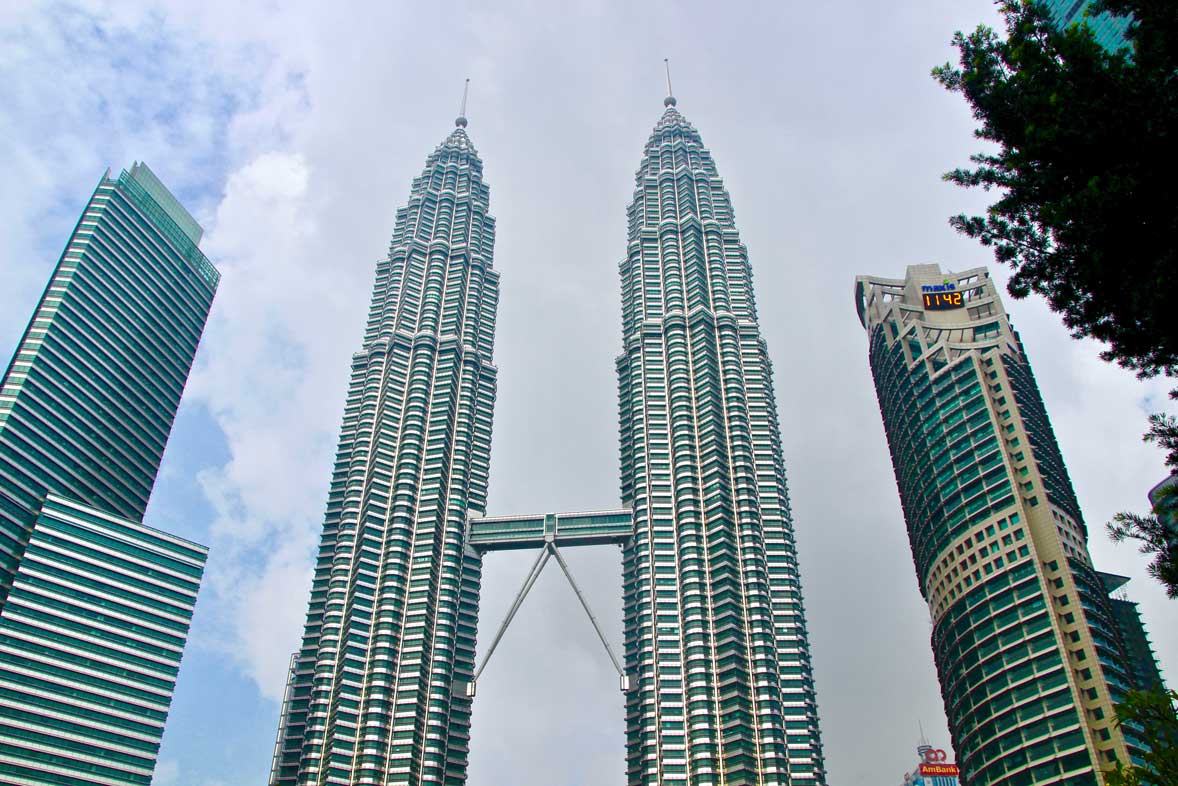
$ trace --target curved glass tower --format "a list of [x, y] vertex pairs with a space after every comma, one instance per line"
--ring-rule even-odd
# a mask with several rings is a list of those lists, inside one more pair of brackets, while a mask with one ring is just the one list
[[626, 669], [632, 684], [627, 696], [628, 779], [630, 784], [760, 784], [821, 783], [825, 780], [792, 523], [767, 348], [759, 330], [747, 254], [736, 230], [730, 198], [700, 137], [670, 99], [646, 146], [629, 212], [629, 250], [621, 266], [624, 353], [618, 358], [622, 503], [633, 510], [635, 530], [623, 557]]
[[1109, 597], [1126, 579], [1095, 571], [1086, 546], [1087, 529], [1023, 346], [984, 267], [951, 274], [934, 265], [915, 265], [903, 279], [858, 277], [854, 302], [869, 338], [869, 356], [920, 586], [933, 618], [932, 642], [945, 708], [964, 783], [1008, 786], [1097, 784], [1116, 760], [1139, 763], [1143, 743], [1138, 729], [1117, 723], [1114, 708], [1128, 689], [1153, 687], [1160, 679], [1147, 644], [1141, 643], [1134, 658], [1127, 641], [1146, 641], [1132, 602]]
[[464, 545], [468, 511], [485, 508], [496, 371], [491, 360], [499, 275], [491, 268], [494, 231], [480, 159], [459, 117], [456, 128], [428, 158], [422, 175], [414, 180], [407, 206], [399, 210], [388, 256], [378, 264], [363, 346], [355, 356], [302, 647], [295, 656], [275, 754], [272, 784], [390, 784], [463, 783], [466, 773], [471, 699], [455, 682], [472, 678], [481, 556]]

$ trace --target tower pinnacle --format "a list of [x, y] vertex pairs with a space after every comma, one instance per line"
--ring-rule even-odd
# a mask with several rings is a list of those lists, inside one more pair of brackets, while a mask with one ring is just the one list
[[664, 101], [664, 106], [668, 107], [672, 107], [676, 106], [677, 102], [673, 95], [669, 65], [669, 58], [664, 58], [664, 62], [666, 70], [667, 84], [668, 88], [667, 92], [667, 96]]
[[455, 126], [461, 128], [465, 128], [468, 123], [466, 116], [466, 108], [468, 93], [470, 79], [466, 78], [464, 85], [463, 97], [461, 102], [459, 115], [455, 121]]

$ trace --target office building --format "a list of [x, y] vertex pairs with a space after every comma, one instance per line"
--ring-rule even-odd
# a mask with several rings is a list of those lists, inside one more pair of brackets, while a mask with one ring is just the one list
[[619, 268], [622, 282], [623, 352], [618, 359], [623, 505], [634, 510], [634, 535], [623, 556], [626, 669], [634, 683], [626, 698], [629, 784], [773, 784], [825, 782], [810, 655], [769, 356], [759, 328], [747, 252], [737, 233], [732, 203], [702, 138], [670, 98], [645, 147], [628, 213], [628, 253]]
[[1178, 551], [1178, 487], [1178, 474], [1172, 474], [1155, 485], [1148, 494], [1148, 498], [1152, 512], [1164, 526], [1168, 543], [1170, 548]]
[[117, 177], [102, 177], [66, 245], [0, 385], [0, 768], [7, 782], [26, 784], [149, 783], [205, 558], [205, 550], [140, 524], [220, 275], [197, 248], [202, 229], [146, 166], [140, 162]]
[[605, 643], [626, 697], [627, 779], [630, 784], [822, 784], [825, 780], [802, 599], [768, 355], [757, 324], [748, 258], [735, 228], [732, 205], [701, 138], [670, 99], [647, 144], [629, 214], [629, 245], [622, 273], [624, 351], [619, 360], [623, 509], [485, 517], [491, 426], [497, 372], [491, 360], [499, 275], [491, 268], [494, 227], [480, 160], [467, 134], [465, 118], [431, 155], [397, 216], [389, 256], [378, 265], [363, 347], [355, 356], [302, 647], [292, 658], [273, 759], [271, 786], [367, 783], [410, 785], [465, 783], [475, 682], [512, 614], [475, 668], [475, 642], [482, 563], [489, 551], [538, 548], [538, 558], [512, 609], [516, 610], [551, 555], [573, 581], [560, 549], [609, 543], [623, 548], [624, 667]]
[[206, 548], [50, 493], [43, 503], [0, 620], [0, 782], [13, 785], [146, 786], [151, 780], [207, 553]]
[[945, 750], [937, 749], [923, 741], [917, 748], [919, 763], [915, 769], [904, 776], [903, 786], [959, 786], [959, 770], [955, 763], [951, 761]]
[[302, 646], [294, 660], [275, 753], [271, 784], [371, 783], [409, 784], [465, 782], [472, 698], [454, 684], [472, 681], [481, 557], [465, 543], [468, 513], [485, 509], [497, 371], [491, 360], [500, 275], [491, 267], [495, 232], [481, 161], [460, 117], [454, 130], [428, 158], [423, 173], [413, 181], [408, 205], [398, 210], [389, 255], [379, 263], [361, 351], [353, 355], [351, 377]]
[[921, 591], [933, 617], [932, 646], [963, 782], [1018, 786], [1049, 783], [1096, 784], [1115, 761], [1137, 762], [1143, 746], [1135, 728], [1117, 725], [1114, 707], [1127, 690], [1145, 686], [1122, 629], [1129, 617], [1110, 596], [1116, 581], [1095, 571], [1087, 549], [1087, 529], [1024, 349], [986, 268], [944, 274], [937, 265], [909, 266], [905, 279], [857, 278], [854, 303], [869, 340], [869, 356]]

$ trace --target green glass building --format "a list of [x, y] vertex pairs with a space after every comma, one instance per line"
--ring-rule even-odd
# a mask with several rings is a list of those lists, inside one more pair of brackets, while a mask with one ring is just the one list
[[1113, 51], [1130, 45], [1125, 35], [1132, 20], [1128, 17], [1118, 16], [1105, 12], [1088, 16], [1088, 10], [1093, 0], [1042, 0], [1055, 22], [1062, 28], [1075, 24], [1088, 24], [1091, 28], [1094, 36], [1099, 43], [1107, 49]]
[[767, 352], [757, 324], [748, 259], [734, 225], [731, 203], [706, 148], [671, 100], [646, 146], [629, 215], [629, 250], [622, 264], [624, 354], [619, 359], [623, 510], [484, 517], [496, 375], [492, 354], [499, 276], [491, 267], [494, 227], [481, 162], [459, 117], [457, 127], [429, 157], [397, 219], [389, 255], [379, 263], [363, 348], [355, 357], [302, 646], [292, 659], [272, 765], [271, 786], [463, 784], [466, 777], [475, 682], [475, 645], [482, 560], [492, 550], [529, 548], [541, 552], [511, 612], [484, 656], [483, 666], [550, 555], [573, 582], [559, 549], [610, 543], [623, 548], [624, 667], [606, 644], [626, 697], [628, 783], [758, 786], [825, 783], [797, 561]]
[[[203, 563], [205, 551], [140, 525], [220, 275], [197, 248], [202, 229], [146, 166], [139, 162], [115, 178], [105, 174], [94, 191], [52, 275], [0, 385], [0, 663], [6, 692], [0, 695], [0, 723], [5, 728], [0, 752], [3, 781], [24, 784], [77, 784], [148, 783]], [[85, 689], [86, 675], [121, 674], [138, 704], [123, 706], [117, 679], [106, 693]], [[97, 705], [106, 705], [125, 725], [95, 715], [93, 728], [81, 730]], [[189, 565], [174, 577], [159, 566], [177, 558]]]
[[485, 509], [493, 406], [498, 373], [491, 360], [500, 275], [491, 267], [495, 232], [481, 161], [459, 117], [456, 128], [428, 158], [423, 173], [414, 180], [407, 206], [397, 211], [389, 254], [379, 263], [361, 351], [353, 355], [351, 377], [302, 646], [294, 658], [271, 775], [271, 784], [408, 784], [465, 782], [472, 699], [462, 687], [473, 678], [481, 556], [466, 543], [468, 513]]
[[206, 548], [50, 493], [42, 505], [0, 620], [0, 781], [15, 786], [114, 786], [122, 784], [144, 786], [150, 784], [206, 557]]
[[1113, 707], [1131, 688], [1154, 687], [1157, 670], [1134, 607], [1110, 595], [1124, 580], [1096, 572], [1087, 550], [1087, 529], [1026, 355], [986, 268], [944, 274], [937, 265], [910, 266], [904, 279], [858, 277], [854, 302], [869, 339], [869, 356], [920, 586], [933, 618], [932, 647], [963, 783], [1008, 786], [1097, 784], [1116, 761], [1137, 762], [1144, 746], [1137, 729], [1117, 724]]
[[623, 555], [625, 658], [632, 685], [627, 695], [628, 779], [629, 784], [821, 784], [825, 777], [799, 572], [768, 350], [759, 330], [748, 256], [737, 231], [731, 199], [700, 136], [668, 96], [664, 112], [646, 144], [628, 214], [628, 251], [619, 268], [622, 285], [623, 353], [618, 357], [622, 502], [634, 512], [634, 534]]

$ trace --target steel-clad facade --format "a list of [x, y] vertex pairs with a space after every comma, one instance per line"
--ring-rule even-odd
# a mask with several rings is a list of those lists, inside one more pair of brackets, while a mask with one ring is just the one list
[[352, 373], [302, 646], [295, 660], [271, 778], [272, 784], [463, 784], [467, 765], [471, 699], [459, 687], [472, 678], [481, 556], [464, 545], [468, 513], [485, 509], [496, 373], [492, 353], [499, 276], [492, 266], [494, 219], [488, 215], [489, 191], [482, 178], [482, 163], [460, 120], [459, 125], [429, 157], [423, 174], [414, 180], [408, 205], [398, 211], [389, 255], [378, 264], [363, 346], [353, 357]]
[[488, 652], [488, 656], [551, 554], [580, 595], [559, 549], [607, 543], [623, 546], [624, 668], [602, 635], [627, 697], [627, 779], [630, 784], [821, 784], [825, 781], [797, 566], [768, 356], [756, 322], [749, 264], [735, 229], [729, 198], [697, 133], [671, 106], [647, 144], [630, 218], [629, 254], [622, 264], [624, 354], [619, 359], [623, 510], [484, 517], [496, 371], [491, 358], [499, 278], [491, 266], [494, 231], [480, 161], [465, 132], [465, 120], [430, 156], [397, 220], [389, 256], [379, 264], [363, 349], [355, 359], [302, 648], [292, 659], [272, 767], [271, 786], [464, 784], [467, 771], [479, 587], [483, 554], [498, 549], [540, 549], [540, 558]]
[[700, 137], [670, 99], [646, 146], [629, 211], [628, 253], [621, 265], [624, 352], [618, 357], [622, 502], [633, 509], [636, 532], [624, 552], [625, 659], [632, 686], [627, 698], [628, 778], [630, 784], [749, 784], [824, 783], [825, 778], [797, 560], [768, 352], [758, 326], [747, 253], [737, 234], [730, 198]]

